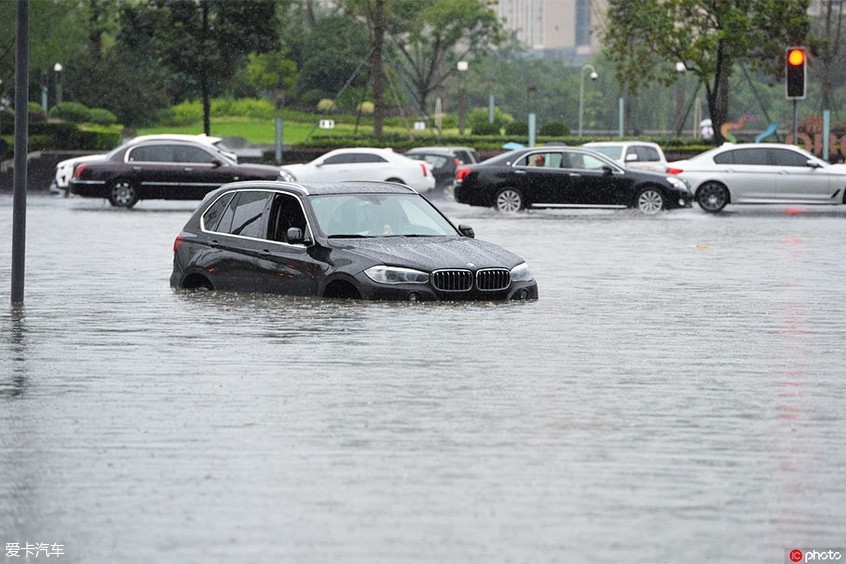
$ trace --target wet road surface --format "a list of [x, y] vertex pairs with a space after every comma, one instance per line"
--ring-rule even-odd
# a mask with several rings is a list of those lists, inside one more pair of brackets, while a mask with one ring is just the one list
[[9, 307], [12, 209], [10, 196], [0, 198], [0, 390], [0, 543], [60, 545], [63, 553], [55, 562], [187, 563], [198, 562], [396, 563], [439, 562], [783, 562], [785, 548], [846, 546], [846, 438], [844, 346], [846, 339], [846, 208], [737, 207], [715, 217], [694, 208], [645, 217], [630, 211], [537, 211], [510, 216], [444, 201], [441, 206], [454, 221], [473, 225], [479, 238], [500, 244], [526, 258], [539, 283], [540, 300], [531, 303], [431, 304], [345, 302], [234, 294], [173, 292], [169, 287], [172, 242], [197, 202], [144, 202], [127, 212], [98, 201], [29, 196], [25, 306]]

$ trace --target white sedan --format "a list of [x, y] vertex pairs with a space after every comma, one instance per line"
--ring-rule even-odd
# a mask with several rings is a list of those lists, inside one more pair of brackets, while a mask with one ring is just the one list
[[338, 182], [356, 180], [397, 182], [409, 186], [420, 192], [430, 191], [436, 184], [429, 163], [408, 158], [395, 152], [391, 149], [369, 148], [345, 148], [331, 151], [308, 163], [287, 165], [280, 170], [281, 180], [303, 182]]
[[610, 141], [606, 142], [591, 142], [583, 144], [582, 146], [601, 153], [615, 160], [625, 167], [638, 169], [661, 173], [666, 173], [667, 160], [661, 147], [657, 143], [638, 141]]
[[835, 205], [846, 204], [846, 165], [829, 163], [796, 146], [771, 143], [739, 144], [725, 143], [719, 147], [707, 151], [688, 159], [669, 163], [667, 172], [687, 181], [691, 187], [696, 201], [705, 212], [717, 213], [729, 204], [812, 204]]

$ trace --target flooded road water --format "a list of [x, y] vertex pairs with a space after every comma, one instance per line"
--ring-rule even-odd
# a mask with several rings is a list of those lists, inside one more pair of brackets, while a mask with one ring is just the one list
[[[846, 206], [824, 209], [738, 208], [713, 217], [696, 208], [647, 217], [631, 212], [532, 212], [509, 216], [448, 202], [442, 206], [453, 220], [473, 225], [479, 238], [500, 244], [525, 257], [539, 282], [540, 300], [531, 303], [433, 304], [342, 302], [233, 294], [173, 292], [169, 287], [172, 241], [197, 203], [143, 202], [132, 211], [113, 210], [100, 201], [29, 196], [25, 303], [22, 309], [9, 307], [12, 198], [0, 198], [0, 421], [0, 537], [8, 562], [45, 561], [45, 553], [25, 561], [23, 546], [41, 543], [62, 548], [57, 562], [94, 563], [294, 562], [298, 563], [785, 562], [785, 548], [846, 547], [846, 287]], [[9, 556], [10, 542], [21, 546], [20, 557]]]

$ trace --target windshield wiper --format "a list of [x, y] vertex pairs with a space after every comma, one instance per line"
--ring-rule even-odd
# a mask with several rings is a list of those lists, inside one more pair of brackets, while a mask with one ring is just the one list
[[328, 238], [371, 238], [378, 237], [372, 235], [352, 234], [333, 234], [328, 236]]

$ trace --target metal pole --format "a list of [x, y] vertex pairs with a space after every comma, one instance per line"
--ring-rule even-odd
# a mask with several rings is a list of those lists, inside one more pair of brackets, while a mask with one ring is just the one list
[[28, 0], [18, 0], [16, 12], [16, 73], [15, 96], [15, 132], [13, 205], [12, 275], [11, 300], [12, 304], [21, 304], [24, 300], [26, 212], [27, 162], [28, 144], [28, 118], [29, 74], [28, 29], [29, 9]]
[[275, 156], [277, 165], [282, 165], [282, 145], [283, 123], [283, 117], [276, 117], [275, 122]]
[[584, 98], [584, 67], [580, 72], [579, 104], [578, 127], [578, 137], [582, 137], [583, 129], [583, 120]]
[[829, 145], [830, 129], [830, 110], [823, 110], [823, 149], [822, 158], [827, 161], [830, 161], [830, 149]]
[[536, 114], [531, 112], [528, 116], [529, 136], [529, 146], [533, 148], [536, 144]]
[[793, 98], [793, 145], [798, 145], [798, 127], [797, 118], [798, 114], [797, 111], [797, 100]]

